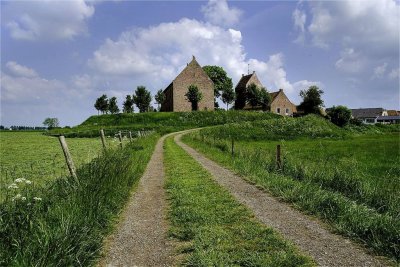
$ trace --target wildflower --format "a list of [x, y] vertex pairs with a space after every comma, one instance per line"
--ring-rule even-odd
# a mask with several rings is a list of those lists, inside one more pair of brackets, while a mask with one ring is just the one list
[[24, 201], [26, 200], [26, 197], [22, 197], [21, 200]]
[[17, 183], [21, 183], [27, 180], [24, 178], [19, 178], [14, 181]]
[[22, 197], [21, 194], [17, 194], [16, 196], [12, 198], [12, 202], [13, 201], [20, 199]]
[[29, 180], [26, 180], [25, 182], [26, 184], [30, 184], [33, 183]]
[[9, 189], [18, 189], [18, 187], [16, 183], [13, 183], [9, 185], [8, 188]]
[[42, 198], [36, 197], [32, 198], [36, 201], [42, 201]]

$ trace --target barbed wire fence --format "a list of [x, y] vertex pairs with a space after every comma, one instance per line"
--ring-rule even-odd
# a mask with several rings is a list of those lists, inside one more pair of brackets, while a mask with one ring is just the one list
[[[92, 133], [94, 139], [94, 130], [84, 131], [68, 132], [66, 136], [71, 136], [66, 138], [64, 134], [50, 135], [57, 138], [58, 138], [61, 148], [62, 154], [59, 153], [48, 156], [52, 159], [41, 160], [37, 160], [26, 162], [20, 162], [13, 164], [0, 164], [0, 196], [3, 195], [9, 184], [13, 182], [16, 179], [24, 177], [30, 177], [35, 180], [38, 179], [51, 180], [55, 178], [70, 175], [77, 181], [75, 165], [67, 144], [68, 139], [80, 136], [85, 136], [88, 132]], [[96, 151], [102, 151], [119, 148], [122, 149], [126, 143], [134, 143], [137, 139], [146, 137], [154, 133], [154, 130], [142, 130], [136, 131], [108, 129], [101, 129], [96, 137], [101, 139], [101, 143], [102, 149], [93, 149]], [[80, 160], [78, 168], [82, 164], [87, 163], [94, 158], [94, 151], [92, 150], [86, 154], [86, 160]]]

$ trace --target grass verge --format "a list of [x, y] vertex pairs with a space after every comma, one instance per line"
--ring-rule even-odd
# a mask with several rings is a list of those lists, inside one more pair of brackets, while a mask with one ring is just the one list
[[174, 143], [172, 137], [166, 140], [165, 149], [166, 185], [171, 207], [169, 214], [171, 224], [170, 235], [180, 241], [185, 242], [185, 247], [180, 251], [186, 255], [183, 265], [192, 266], [312, 266], [313, 262], [308, 258], [302, 255], [290, 244], [271, 229], [258, 222], [253, 216], [250, 211], [240, 204], [230, 195], [228, 191], [219, 186], [212, 178], [210, 174], [205, 170], [181, 148]]
[[183, 141], [193, 147], [210, 158], [245, 177], [252, 182], [266, 189], [274, 195], [280, 197], [286, 201], [292, 203], [297, 207], [309, 214], [315, 215], [327, 222], [337, 231], [366, 245], [377, 253], [388, 256], [394, 259], [398, 262], [400, 258], [400, 224], [399, 220], [388, 214], [381, 214], [363, 204], [360, 204], [337, 192], [324, 189], [318, 184], [311, 181], [302, 180], [283, 173], [269, 170], [272, 167], [267, 163], [261, 163], [257, 159], [263, 156], [259, 153], [251, 158], [247, 153], [236, 152], [234, 157], [231, 156], [229, 149], [225, 146], [213, 145], [212, 138], [203, 137], [199, 137], [197, 133], [193, 133], [183, 137]]
[[141, 138], [132, 144], [127, 145], [122, 149], [111, 150], [78, 169], [77, 173], [80, 181], [79, 186], [69, 177], [55, 180], [49, 187], [38, 190], [30, 188], [30, 183], [26, 181], [20, 181], [17, 188], [11, 189], [7, 198], [0, 206], [0, 266], [92, 266], [100, 253], [103, 238], [109, 233], [117, 216], [119, 211], [127, 200], [133, 187], [142, 175], [154, 149], [158, 136], [153, 135], [146, 138]]

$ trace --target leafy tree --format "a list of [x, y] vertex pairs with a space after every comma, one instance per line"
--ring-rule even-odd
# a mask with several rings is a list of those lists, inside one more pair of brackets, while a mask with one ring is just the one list
[[94, 105], [94, 107], [99, 111], [103, 113], [101, 114], [107, 113], [108, 109], [108, 102], [107, 95], [103, 94], [102, 96], [97, 99]]
[[235, 99], [235, 93], [233, 89], [234, 88], [228, 88], [224, 90], [222, 94], [222, 100], [227, 106], [227, 111], [228, 109], [229, 104], [233, 103]]
[[114, 114], [119, 113], [120, 110], [119, 109], [117, 104], [117, 100], [116, 97], [111, 97], [113, 98], [110, 98], [108, 106], [108, 109], [111, 114]]
[[198, 109], [198, 102], [200, 102], [203, 96], [202, 97], [202, 93], [201, 93], [196, 85], [191, 85], [188, 87], [188, 91], [185, 95], [187, 98], [190, 103], [191, 101], [192, 107], [192, 111], [197, 111]]
[[136, 105], [141, 113], [143, 112], [147, 112], [149, 110], [151, 101], [152, 99], [150, 92], [148, 90], [147, 91], [145, 86], [138, 86], [133, 97], [133, 100]]
[[158, 105], [158, 110], [160, 110], [160, 104], [162, 104], [165, 100], [165, 95], [162, 89], [158, 90], [155, 96], [155, 99]]
[[320, 114], [320, 110], [324, 103], [321, 97], [321, 96], [324, 92], [314, 85], [315, 86], [310, 86], [308, 90], [301, 90], [300, 95], [303, 99], [299, 106], [299, 109], [304, 111], [305, 114], [311, 114], [309, 113]]
[[257, 86], [257, 85], [253, 83], [249, 85], [246, 90], [246, 102], [253, 108], [259, 105], [261, 96], [260, 94], [260, 90]]
[[126, 113], [133, 113], [134, 109], [133, 104], [134, 106], [133, 97], [132, 99], [131, 95], [127, 95], [125, 101], [123, 103], [123, 112]]
[[271, 96], [263, 86], [261, 89], [260, 87], [259, 98], [260, 104], [262, 108], [263, 111], [267, 111], [269, 109], [271, 101]]
[[207, 74], [214, 84], [214, 94], [216, 98], [220, 97], [224, 90], [231, 89], [233, 88], [232, 78], [228, 77], [226, 72], [222, 67], [218, 66], [210, 66], [208, 65], [203, 67], [203, 69]]
[[47, 118], [43, 121], [43, 125], [47, 127], [49, 129], [57, 127], [59, 127], [59, 122], [58, 118]]
[[340, 106], [334, 106], [328, 110], [328, 115], [330, 118], [331, 122], [341, 127], [342, 127], [348, 124], [351, 118], [351, 110], [344, 106], [338, 105]]

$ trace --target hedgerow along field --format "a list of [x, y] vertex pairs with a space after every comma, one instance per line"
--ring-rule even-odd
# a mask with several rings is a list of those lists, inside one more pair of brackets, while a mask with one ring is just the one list
[[[186, 135], [183, 140], [209, 157], [239, 173], [268, 191], [308, 213], [319, 217], [330, 224], [334, 230], [354, 239], [380, 254], [388, 256], [399, 262], [400, 256], [400, 154], [399, 125], [383, 126], [368, 126], [339, 128], [322, 118], [313, 115], [301, 118], [283, 118], [220, 126], [202, 130]], [[276, 161], [276, 144], [281, 144], [283, 163], [282, 168], [278, 168]], [[231, 155], [232, 140], [234, 140], [234, 156]]]

